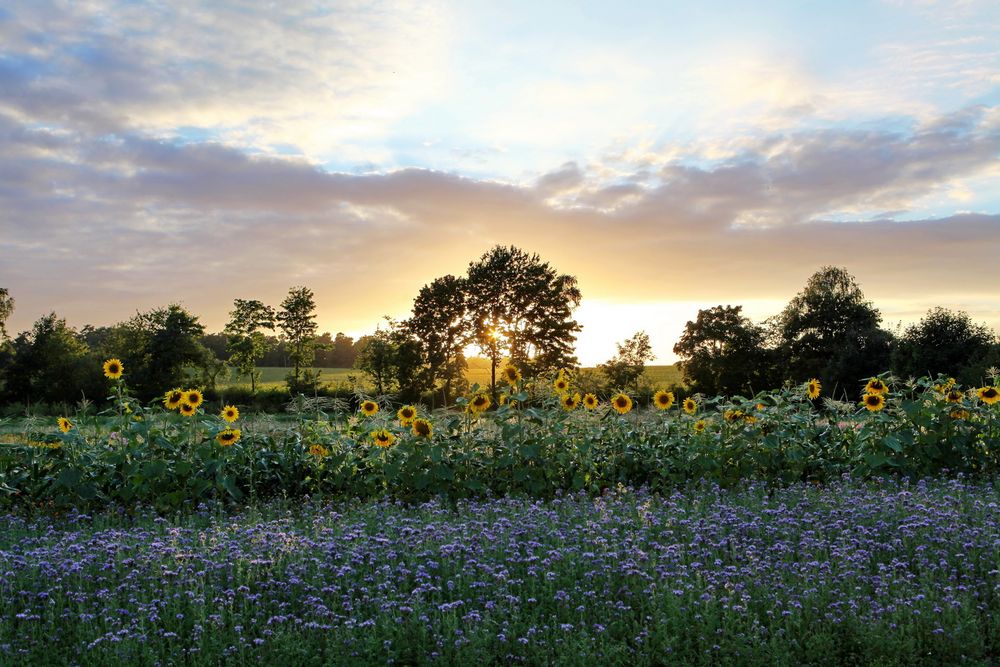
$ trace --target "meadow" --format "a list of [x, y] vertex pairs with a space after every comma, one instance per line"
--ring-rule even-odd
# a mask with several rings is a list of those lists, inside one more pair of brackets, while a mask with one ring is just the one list
[[964, 388], [948, 378], [871, 378], [852, 403], [824, 399], [818, 380], [744, 397], [676, 396], [662, 389], [647, 400], [626, 395], [582, 395], [570, 373], [526, 383], [511, 370], [496, 397], [476, 388], [450, 409], [434, 410], [361, 394], [351, 401], [322, 397], [293, 399], [284, 415], [241, 413], [239, 406], [209, 407], [198, 390], [171, 392], [146, 405], [132, 397], [120, 368], [112, 365], [110, 410], [0, 423], [0, 664], [499, 664], [699, 664], [836, 665], [995, 664], [1000, 658], [1000, 483], [1000, 395], [995, 384]]

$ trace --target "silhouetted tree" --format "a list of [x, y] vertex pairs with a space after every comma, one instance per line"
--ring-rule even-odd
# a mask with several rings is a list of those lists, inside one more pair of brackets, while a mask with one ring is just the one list
[[970, 316], [964, 312], [937, 307], [932, 309], [916, 324], [910, 326], [898, 340], [892, 355], [893, 369], [899, 375], [912, 377], [942, 374], [953, 376], [966, 384], [977, 384], [983, 381], [986, 369], [993, 361], [991, 353], [996, 343], [996, 336], [987, 325], [973, 323]]
[[339, 331], [334, 337], [333, 348], [331, 352], [330, 360], [331, 367], [338, 368], [353, 368], [356, 355], [353, 338]]
[[251, 380], [251, 391], [255, 393], [260, 374], [256, 368], [257, 364], [268, 351], [269, 340], [264, 332], [275, 328], [276, 316], [274, 309], [258, 300], [234, 299], [234, 308], [230, 313], [230, 319], [225, 328], [227, 339], [226, 347], [229, 354], [229, 361], [237, 370], [240, 375], [249, 376]]
[[314, 296], [313, 292], [305, 287], [292, 287], [277, 314], [277, 320], [285, 339], [288, 358], [293, 367], [293, 371], [286, 378], [290, 391], [295, 392], [313, 389], [317, 382], [316, 374], [302, 369], [311, 365], [314, 359], [314, 340], [317, 330]]
[[6, 329], [6, 323], [13, 312], [15, 303], [13, 299], [6, 288], [0, 288], [0, 345], [9, 337]]
[[413, 304], [412, 315], [404, 324], [407, 329], [418, 341], [425, 366], [425, 383], [432, 388], [440, 379], [445, 403], [451, 398], [454, 383], [463, 376], [466, 366], [463, 350], [469, 339], [466, 285], [464, 280], [451, 275], [446, 275], [421, 288]]
[[100, 394], [102, 387], [98, 380], [100, 368], [89, 355], [87, 345], [71, 327], [53, 312], [36, 321], [31, 330], [20, 334], [13, 340], [13, 356], [8, 370], [5, 391], [9, 400], [28, 402], [51, 402], [72, 403], [84, 397], [83, 392], [89, 391], [89, 398], [104, 398]]
[[889, 369], [892, 336], [880, 328], [881, 317], [879, 312], [864, 296], [854, 277], [842, 268], [827, 266], [814, 274], [800, 293], [793, 298], [776, 320], [777, 334], [789, 379], [800, 383], [814, 377], [823, 381], [833, 394], [853, 395], [862, 379]]
[[681, 358], [680, 365], [685, 382], [694, 390], [708, 394], [748, 394], [766, 388], [770, 380], [768, 355], [764, 346], [765, 330], [742, 315], [742, 306], [719, 306], [699, 310], [695, 321], [688, 321], [680, 339], [672, 350]]
[[466, 281], [467, 302], [473, 335], [481, 350], [491, 359], [491, 390], [495, 393], [497, 368], [505, 353], [528, 376], [561, 367], [576, 366], [577, 360], [573, 353], [576, 333], [581, 328], [572, 317], [572, 312], [582, 299], [575, 277], [558, 273], [536, 254], [529, 254], [515, 247], [497, 246], [469, 265]]
[[638, 391], [639, 387], [639, 381], [645, 369], [646, 362], [655, 359], [649, 337], [644, 331], [640, 331], [622, 343], [617, 343], [617, 355], [598, 367], [608, 379], [610, 388], [615, 389], [626, 389], [631, 388]]
[[425, 375], [421, 372], [424, 361], [422, 356], [420, 343], [405, 326], [388, 319], [389, 327], [378, 329], [373, 335], [364, 337], [359, 341], [356, 367], [370, 376], [378, 394], [397, 392], [406, 399], [418, 399], [420, 393], [426, 386]]

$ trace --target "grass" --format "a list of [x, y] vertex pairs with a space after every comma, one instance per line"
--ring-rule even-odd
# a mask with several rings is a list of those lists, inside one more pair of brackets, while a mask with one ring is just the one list
[[[336, 387], [349, 387], [356, 386], [363, 390], [372, 389], [364, 373], [356, 369], [328, 368], [314, 368], [310, 370], [321, 371], [321, 380], [324, 385]], [[666, 387], [683, 384], [681, 373], [676, 364], [670, 365], [646, 366], [645, 379], [650, 385]], [[470, 384], [488, 385], [490, 378], [490, 365], [487, 359], [473, 358], [468, 361], [469, 367], [466, 376]], [[285, 387], [285, 378], [291, 369], [280, 367], [260, 367], [261, 379], [260, 387]], [[220, 382], [220, 387], [239, 385], [249, 386], [249, 381], [244, 377]], [[590, 367], [583, 370], [596, 370]]]
[[728, 491], [703, 483], [662, 496], [626, 489], [597, 498], [574, 495], [547, 501], [507, 498], [407, 506], [392, 502], [294, 502], [230, 510], [201, 504], [169, 518], [108, 508], [94, 516], [0, 517], [0, 664], [370, 665], [375, 664], [720, 665], [866, 665], [995, 664], [1000, 657], [1000, 596], [996, 590], [999, 489], [995, 484], [933, 479], [916, 483], [836, 481], [828, 487], [747, 485]]

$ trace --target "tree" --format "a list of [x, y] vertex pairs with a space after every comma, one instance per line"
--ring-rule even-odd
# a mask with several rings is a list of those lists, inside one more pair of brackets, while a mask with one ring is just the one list
[[0, 345], [9, 337], [5, 327], [7, 321], [13, 312], [15, 303], [13, 299], [6, 288], [0, 288]]
[[209, 371], [214, 355], [199, 342], [204, 330], [197, 317], [178, 304], [172, 304], [164, 308], [160, 308], [136, 315], [125, 326], [128, 331], [124, 337], [127, 347], [122, 351], [109, 350], [109, 356], [119, 356], [126, 366], [128, 383], [136, 388], [140, 396], [148, 400], [174, 387], [182, 386], [187, 383], [186, 367], [192, 366], [200, 370], [203, 379], [211, 375]]
[[314, 341], [317, 331], [314, 296], [313, 292], [305, 287], [293, 287], [281, 305], [281, 309], [277, 314], [277, 320], [286, 342], [288, 358], [293, 366], [293, 371], [286, 378], [290, 391], [295, 392], [314, 388], [317, 380], [316, 374], [307, 371], [303, 374], [302, 369], [311, 365], [315, 355]]
[[424, 362], [420, 343], [405, 326], [387, 318], [389, 325], [386, 329], [379, 328], [372, 336], [363, 337], [359, 344], [359, 351], [355, 366], [370, 376], [378, 394], [396, 391], [401, 395], [409, 399], [417, 399], [425, 386], [425, 376], [420, 372]]
[[334, 337], [333, 348], [330, 354], [330, 363], [333, 368], [353, 368], [356, 355], [353, 338], [339, 331]]
[[854, 277], [841, 267], [822, 267], [809, 279], [804, 289], [792, 299], [776, 320], [777, 336], [781, 345], [781, 352], [790, 380], [803, 383], [813, 377], [820, 379], [835, 393], [853, 395], [854, 389], [863, 378], [885, 371], [890, 363], [891, 335], [879, 327], [881, 314], [864, 296]]
[[88, 348], [75, 330], [53, 312], [36, 321], [31, 330], [18, 335], [13, 342], [14, 353], [7, 375], [5, 390], [10, 400], [33, 402], [39, 401], [69, 403], [81, 399], [88, 390], [92, 398], [95, 394], [101, 396], [102, 387], [98, 381], [99, 367], [90, 357]]
[[630, 387], [638, 391], [639, 387], [639, 381], [645, 369], [645, 362], [655, 359], [649, 337], [644, 331], [639, 331], [624, 342], [616, 344], [617, 350], [617, 355], [598, 367], [608, 379], [610, 386], [615, 389], [626, 389]]
[[442, 392], [446, 404], [452, 395], [453, 384], [460, 381], [466, 367], [463, 350], [469, 339], [467, 313], [466, 281], [451, 275], [446, 275], [421, 288], [413, 304], [412, 316], [403, 324], [419, 343], [421, 354], [425, 364], [426, 385], [433, 388], [439, 380], [443, 382]]
[[699, 310], [695, 321], [688, 321], [681, 337], [672, 350], [681, 358], [680, 364], [684, 380], [692, 389], [708, 394], [752, 394], [754, 389], [762, 389], [770, 381], [768, 357], [764, 344], [766, 331], [742, 315], [742, 306], [720, 306]]
[[230, 319], [225, 328], [230, 363], [235, 367], [240, 375], [249, 376], [251, 380], [251, 391], [255, 393], [260, 374], [256, 367], [258, 362], [262, 359], [269, 349], [269, 340], [263, 331], [274, 331], [276, 317], [274, 309], [258, 300], [234, 299], [234, 308], [230, 313]]
[[577, 361], [573, 353], [576, 332], [581, 328], [572, 318], [572, 312], [582, 299], [575, 277], [558, 273], [536, 254], [529, 254], [515, 247], [497, 246], [469, 265], [465, 286], [472, 333], [478, 345], [491, 360], [491, 390], [495, 393], [497, 368], [505, 352], [528, 377], [556, 368], [575, 366]]
[[969, 315], [961, 311], [956, 312], [938, 307], [930, 310], [918, 323], [908, 327], [897, 343], [892, 355], [892, 367], [897, 374], [911, 377], [942, 374], [954, 376], [966, 384], [982, 383], [986, 368], [990, 365], [990, 354], [996, 342], [996, 336], [986, 325], [973, 323]]

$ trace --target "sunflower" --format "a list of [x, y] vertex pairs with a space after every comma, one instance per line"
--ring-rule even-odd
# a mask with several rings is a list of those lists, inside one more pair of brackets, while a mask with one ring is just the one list
[[241, 438], [241, 429], [236, 429], [228, 428], [221, 431], [216, 435], [216, 439], [219, 445], [226, 447], [232, 446], [235, 443]]
[[184, 391], [183, 402], [196, 409], [201, 405], [204, 399], [202, 393], [196, 389]]
[[63, 433], [67, 433], [74, 427], [71, 421], [64, 417], [59, 417], [57, 420], [59, 430]]
[[810, 380], [807, 384], [807, 390], [806, 392], [809, 399], [814, 400], [818, 398], [821, 392], [822, 386], [821, 382], [816, 378]]
[[962, 409], [957, 409], [951, 411], [949, 415], [952, 419], [961, 420], [967, 420], [970, 416], [970, 411]]
[[956, 384], [956, 380], [953, 378], [949, 378], [945, 383], [941, 384], [935, 384], [933, 388], [935, 392], [942, 394], [946, 393]]
[[658, 409], [663, 410], [669, 409], [674, 404], [675, 398], [673, 393], [668, 391], [661, 391], [656, 392], [653, 399], [654, 404]]
[[611, 400], [612, 407], [620, 414], [627, 414], [632, 408], [632, 399], [624, 393], [617, 393]]
[[553, 383], [553, 387], [556, 392], [561, 394], [567, 392], [569, 388], [569, 381], [565, 377], [560, 374]]
[[507, 383], [512, 386], [516, 385], [522, 378], [521, 373], [515, 366], [506, 366], [503, 370], [503, 376]]
[[397, 412], [397, 418], [399, 419], [401, 426], [410, 426], [416, 417], [417, 412], [414, 406], [407, 405], [400, 408]]
[[378, 404], [374, 401], [366, 400], [361, 402], [360, 406], [360, 410], [364, 416], [372, 416], [379, 412], [379, 408]]
[[976, 393], [979, 399], [988, 405], [992, 405], [1000, 401], [1000, 392], [996, 387], [990, 386], [986, 386], [978, 389]]
[[184, 391], [178, 387], [165, 393], [163, 400], [163, 403], [166, 408], [172, 410], [176, 409], [180, 406], [184, 399]]
[[219, 416], [227, 422], [232, 423], [239, 419], [240, 414], [238, 409], [236, 406], [228, 405], [222, 409]]
[[491, 401], [488, 395], [484, 393], [478, 393], [468, 402], [468, 410], [474, 414], [478, 414], [487, 410], [491, 405]]
[[103, 365], [103, 372], [106, 377], [113, 380], [121, 379], [123, 372], [123, 364], [118, 358], [113, 358], [105, 361]]
[[944, 400], [948, 403], [960, 403], [963, 401], [964, 395], [962, 392], [956, 389], [950, 389], [944, 396]]
[[591, 393], [586, 393], [582, 399], [584, 407], [588, 410], [592, 410], [598, 407], [599, 403], [598, 399], [595, 394]]
[[697, 403], [694, 399], [690, 398], [686, 398], [682, 403], [682, 407], [685, 413], [692, 415], [696, 412], [698, 407]]
[[756, 416], [748, 414], [744, 416], [744, 422], [749, 425], [753, 425], [753, 424], [757, 423], [757, 418]]
[[433, 433], [433, 428], [431, 422], [425, 419], [418, 418], [413, 421], [412, 430], [413, 435], [430, 439]]
[[184, 416], [191, 416], [196, 414], [197, 408], [190, 404], [191, 403], [183, 402], [179, 405], [178, 411]]
[[312, 444], [309, 449], [309, 454], [317, 458], [323, 458], [329, 455], [329, 450], [324, 445], [318, 444]]
[[707, 424], [705, 420], [697, 420], [693, 425], [693, 430], [697, 433], [702, 433], [706, 428]]
[[567, 411], [571, 411], [577, 408], [580, 402], [580, 395], [578, 392], [572, 395], [568, 393], [562, 396], [561, 401], [563, 409]]
[[885, 399], [882, 394], [874, 393], [870, 393], [865, 395], [861, 403], [869, 412], [876, 412], [882, 410], [885, 406]]
[[723, 416], [725, 421], [732, 423], [742, 420], [746, 417], [742, 410], [726, 410]]
[[866, 385], [864, 390], [866, 394], [877, 394], [882, 395], [887, 394], [889, 390], [886, 384], [880, 378], [871, 378]]
[[394, 443], [396, 438], [394, 434], [385, 429], [381, 429], [370, 432], [370, 434], [375, 444], [376, 445], [383, 448], [388, 448]]

